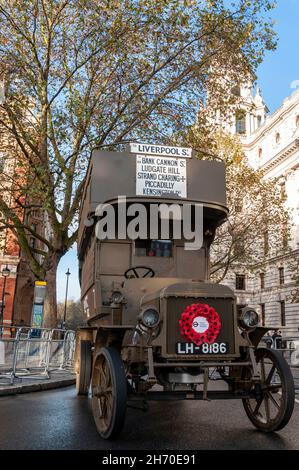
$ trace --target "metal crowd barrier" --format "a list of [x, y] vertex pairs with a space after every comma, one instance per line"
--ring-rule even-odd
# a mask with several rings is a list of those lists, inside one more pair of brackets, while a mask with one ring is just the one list
[[75, 331], [69, 330], [25, 327], [3, 326], [0, 331], [0, 384], [13, 384], [16, 378], [41, 378], [48, 379], [50, 371], [57, 370], [66, 370], [73, 371], [73, 367], [75, 344]]
[[296, 337], [291, 337], [287, 338], [286, 342], [288, 347], [290, 351], [290, 361], [291, 366], [296, 367], [296, 366], [299, 367], [299, 338], [298, 336]]
[[280, 351], [282, 355], [283, 355], [290, 365], [294, 367], [299, 365], [299, 337], [277, 337], [273, 338], [267, 335], [262, 338], [260, 346], [266, 347]]

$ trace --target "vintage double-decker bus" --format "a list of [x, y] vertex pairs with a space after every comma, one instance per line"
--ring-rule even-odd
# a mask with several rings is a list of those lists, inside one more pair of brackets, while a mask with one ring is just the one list
[[[142, 405], [151, 400], [194, 400], [241, 399], [248, 418], [258, 429], [267, 432], [280, 430], [289, 422], [294, 406], [294, 383], [288, 364], [278, 351], [259, 347], [260, 339], [270, 327], [259, 326], [259, 316], [251, 307], [245, 307], [237, 312], [235, 295], [228, 286], [212, 283], [209, 279], [209, 251], [217, 229], [227, 218], [225, 166], [220, 160], [199, 160], [190, 149], [142, 144], [132, 144], [127, 152], [93, 151], [91, 158], [81, 205], [78, 250], [80, 269], [81, 294], [87, 324], [77, 331], [76, 366], [78, 394], [85, 395], [91, 389], [92, 411], [98, 432], [104, 439], [115, 437], [123, 428], [128, 402], [139, 401]], [[182, 225], [187, 220], [190, 234], [201, 233], [197, 249], [192, 248]], [[212, 374], [222, 381], [223, 388], [213, 387]], [[136, 214], [142, 206], [143, 217], [136, 220]], [[165, 237], [165, 225], [168, 221], [168, 232]]]

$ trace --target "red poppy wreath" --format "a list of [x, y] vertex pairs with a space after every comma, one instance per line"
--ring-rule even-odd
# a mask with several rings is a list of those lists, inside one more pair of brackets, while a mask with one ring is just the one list
[[215, 309], [207, 304], [193, 304], [186, 307], [179, 321], [181, 335], [186, 340], [195, 343], [198, 347], [203, 343], [212, 344], [217, 338], [221, 328], [221, 322], [218, 314]]

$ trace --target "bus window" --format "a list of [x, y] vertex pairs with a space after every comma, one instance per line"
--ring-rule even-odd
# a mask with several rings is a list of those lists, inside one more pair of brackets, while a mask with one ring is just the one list
[[138, 256], [160, 257], [169, 258], [173, 256], [173, 242], [170, 240], [135, 240], [135, 255]]

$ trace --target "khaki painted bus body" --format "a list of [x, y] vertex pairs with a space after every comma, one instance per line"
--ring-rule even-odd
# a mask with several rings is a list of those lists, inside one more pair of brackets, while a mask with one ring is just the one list
[[[218, 227], [226, 221], [228, 213], [226, 197], [225, 164], [218, 160], [199, 160], [194, 156], [183, 159], [186, 163], [186, 197], [178, 197], [170, 192], [158, 196], [136, 194], [136, 155], [126, 152], [112, 152], [95, 150], [92, 154], [81, 206], [78, 245], [81, 291], [86, 323], [77, 333], [76, 367], [79, 393], [87, 393], [90, 377], [93, 385], [93, 370], [97, 356], [103, 354], [103, 348], [116, 351], [123, 365], [128, 385], [128, 400], [141, 401], [155, 399], [192, 399], [235, 398], [250, 399], [259, 377], [255, 351], [262, 337], [269, 328], [260, 325], [247, 329], [242, 327], [234, 293], [228, 286], [210, 282], [210, 249]], [[185, 237], [178, 238], [172, 237], [174, 220], [170, 221], [170, 239], [151, 239], [148, 226], [146, 238], [133, 240], [125, 236], [102, 240], [96, 237], [99, 207], [102, 203], [112, 205], [118, 218], [118, 196], [126, 196], [126, 209], [136, 203], [143, 203], [149, 215], [151, 204], [201, 205], [203, 209], [203, 244], [199, 250], [185, 250]], [[181, 335], [180, 320], [185, 308], [194, 304], [212, 306], [220, 318], [221, 326], [216, 342], [219, 346], [197, 348], [189, 346], [190, 341]], [[159, 320], [155, 328], [147, 327], [142, 322], [143, 314], [149, 309], [158, 312]], [[224, 391], [214, 390], [210, 386], [211, 373], [213, 369], [224, 384]], [[91, 346], [91, 352], [80, 358], [80, 345], [82, 341]], [[95, 417], [99, 433], [107, 438], [115, 432], [103, 429]], [[226, 347], [220, 351], [219, 347], [222, 343]], [[92, 391], [94, 403], [97, 394]]]

